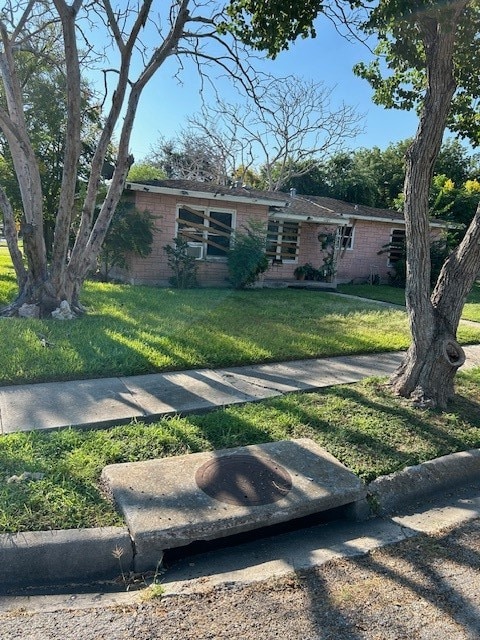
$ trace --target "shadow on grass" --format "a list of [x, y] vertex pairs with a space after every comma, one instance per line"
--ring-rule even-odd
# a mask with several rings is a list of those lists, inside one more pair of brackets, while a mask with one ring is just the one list
[[325, 389], [322, 393], [290, 394], [249, 406], [235, 407], [201, 416], [190, 416], [185, 419], [197, 427], [213, 448], [231, 447], [283, 439], [309, 437], [325, 448], [366, 481], [370, 481], [381, 475], [388, 474], [409, 466], [450, 453], [480, 446], [480, 405], [464, 397], [457, 398], [453, 413], [445, 414], [434, 412], [424, 413], [402, 404], [400, 400], [390, 396], [373, 382], [359, 387], [342, 386]]
[[[306, 296], [304, 292], [253, 291], [239, 292], [228, 290], [174, 291], [151, 288], [88, 284], [85, 303], [92, 308], [90, 315], [70, 323], [60, 323], [48, 320], [26, 320], [5, 324], [5, 365], [0, 373], [0, 385], [138, 374], [203, 367], [233, 366], [244, 364], [398, 349], [406, 345], [407, 334], [405, 320], [389, 321], [391, 329], [389, 340], [385, 341], [378, 329], [386, 317], [377, 311], [364, 313], [366, 304], [358, 303], [346, 305], [341, 301], [328, 302], [324, 294]], [[43, 348], [40, 336], [44, 336], [50, 346]]]

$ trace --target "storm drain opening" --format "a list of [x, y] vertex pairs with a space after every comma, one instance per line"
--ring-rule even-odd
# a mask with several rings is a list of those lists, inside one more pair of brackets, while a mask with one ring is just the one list
[[338, 507], [272, 525], [262, 527], [236, 534], [210, 540], [196, 540], [187, 545], [164, 550], [162, 566], [167, 571], [183, 561], [202, 555], [229, 548], [233, 551], [238, 551], [238, 547], [263, 540], [320, 526], [343, 520], [350, 519], [349, 511], [351, 503]]
[[103, 469], [102, 477], [126, 523], [135, 548], [134, 571], [138, 573], [154, 570], [162, 556], [170, 557], [194, 553], [207, 549], [253, 540], [287, 530], [279, 525], [296, 528], [315, 525], [318, 513], [322, 521], [332, 519], [342, 505], [359, 505], [366, 497], [364, 483], [328, 452], [309, 439], [298, 439], [271, 442], [209, 452], [201, 452], [131, 463], [109, 465]]

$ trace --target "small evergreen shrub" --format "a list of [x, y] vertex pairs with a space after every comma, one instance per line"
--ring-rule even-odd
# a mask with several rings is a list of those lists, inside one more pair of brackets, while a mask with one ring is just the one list
[[229, 280], [235, 289], [243, 289], [254, 284], [258, 280], [259, 276], [267, 270], [269, 265], [268, 259], [265, 253], [266, 245], [266, 233], [263, 225], [250, 221], [244, 230], [235, 232], [234, 247], [229, 251], [228, 258], [228, 262]]
[[188, 254], [188, 242], [179, 237], [173, 239], [174, 245], [166, 245], [164, 248], [167, 254], [167, 261], [169, 266], [172, 270], [173, 274], [169, 281], [172, 286], [179, 289], [195, 288], [197, 285], [197, 267], [196, 258]]

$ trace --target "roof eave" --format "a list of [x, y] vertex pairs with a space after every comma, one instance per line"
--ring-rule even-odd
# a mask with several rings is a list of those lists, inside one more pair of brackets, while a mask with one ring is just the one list
[[288, 200], [278, 200], [253, 196], [243, 196], [226, 193], [228, 194], [205, 191], [167, 187], [163, 187], [130, 182], [126, 182], [125, 186], [125, 190], [134, 191], [156, 193], [168, 195], [172, 195], [200, 199], [198, 198], [222, 201], [231, 201], [244, 203], [257, 204], [268, 206], [280, 206], [287, 207]]
[[340, 226], [350, 223], [350, 218], [348, 217], [341, 218], [337, 217], [333, 218], [320, 216], [313, 216], [305, 214], [295, 214], [284, 212], [271, 211], [269, 214], [269, 218], [294, 222], [306, 222], [320, 224], [330, 224]]

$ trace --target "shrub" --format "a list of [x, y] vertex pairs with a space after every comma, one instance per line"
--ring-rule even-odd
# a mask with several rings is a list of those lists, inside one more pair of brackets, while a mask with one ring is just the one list
[[[433, 241], [430, 246], [430, 254], [431, 268], [430, 283], [432, 287], [435, 285], [443, 265], [446, 259], [451, 252], [451, 247], [448, 238]], [[390, 252], [392, 248], [397, 250], [401, 249], [401, 257], [394, 263], [393, 272], [389, 272], [389, 284], [404, 288], [406, 284], [406, 256], [405, 245], [400, 246], [394, 243], [389, 243], [382, 248], [378, 255]]]
[[169, 281], [173, 287], [181, 289], [193, 288], [197, 286], [197, 267], [196, 258], [188, 254], [188, 241], [178, 237], [173, 239], [174, 245], [168, 245], [163, 248], [167, 254], [167, 261], [169, 266], [172, 270], [173, 274]]
[[148, 211], [139, 211], [130, 203], [122, 202], [117, 208], [110, 224], [99, 258], [99, 271], [103, 280], [108, 281], [110, 276], [110, 272], [113, 267], [127, 268], [127, 254], [132, 253], [142, 257], [148, 256], [152, 250], [154, 227], [154, 216]]
[[258, 280], [259, 276], [267, 270], [269, 265], [267, 257], [265, 253], [266, 245], [266, 234], [264, 226], [250, 220], [244, 231], [237, 231], [235, 234], [234, 245], [228, 255], [228, 261], [229, 279], [234, 288], [238, 289], [242, 289], [252, 285]]

